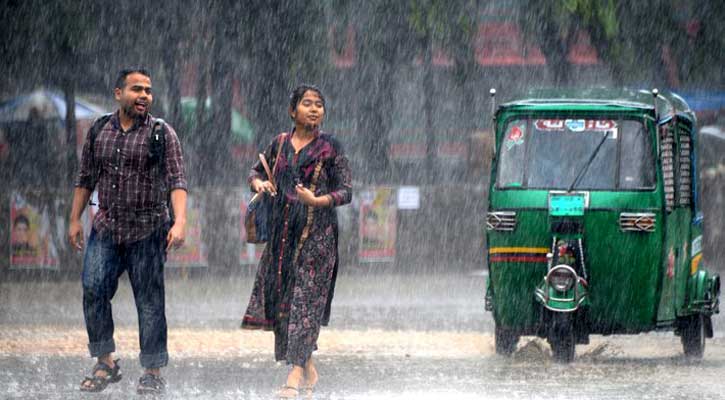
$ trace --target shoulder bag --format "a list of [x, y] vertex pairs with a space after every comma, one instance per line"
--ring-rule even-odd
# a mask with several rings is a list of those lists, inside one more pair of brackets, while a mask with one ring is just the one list
[[[271, 233], [270, 222], [272, 211], [272, 197], [267, 193], [256, 193], [252, 198], [248, 204], [244, 220], [246, 233], [246, 242], [255, 244], [268, 242]], [[273, 173], [270, 169], [264, 154], [260, 153], [259, 159], [267, 175], [269, 181], [276, 187]], [[287, 134], [283, 134], [279, 140], [275, 161], [273, 168], [275, 167], [279, 159], [283, 142]]]

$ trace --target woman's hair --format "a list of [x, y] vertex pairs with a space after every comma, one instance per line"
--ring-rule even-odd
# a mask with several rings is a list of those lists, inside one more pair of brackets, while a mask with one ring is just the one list
[[317, 93], [321, 100], [324, 108], [326, 108], [324, 95], [321, 90], [317, 86], [309, 84], [301, 84], [293, 90], [290, 96], [290, 108], [295, 111], [298, 104], [299, 104], [303, 97], [306, 92], [311, 90]]

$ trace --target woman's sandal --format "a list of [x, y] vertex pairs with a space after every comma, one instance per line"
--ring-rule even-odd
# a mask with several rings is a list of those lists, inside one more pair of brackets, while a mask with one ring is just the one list
[[280, 399], [297, 399], [300, 393], [299, 388], [291, 386], [283, 386], [277, 393], [277, 397]]
[[307, 385], [302, 388], [305, 397], [307, 398], [311, 398], [313, 396], [314, 392], [315, 385]]
[[318, 381], [318, 377], [313, 383], [307, 382], [306, 381], [302, 388], [302, 392], [304, 393], [305, 398], [312, 398], [312, 397], [314, 393], [315, 387]]
[[[122, 379], [122, 375], [120, 372], [119, 359], [115, 360], [113, 369], [103, 362], [98, 362], [93, 368], [91, 376], [85, 378], [80, 385], [80, 390], [83, 392], [101, 392], [111, 383], [116, 383]], [[107, 372], [105, 376], [99, 376], [95, 374], [99, 371]]]
[[316, 384], [318, 383], [319, 377], [315, 368], [315, 377], [314, 382], [310, 382], [306, 377], [305, 382], [305, 383], [302, 388], [303, 393], [306, 398], [312, 398]]

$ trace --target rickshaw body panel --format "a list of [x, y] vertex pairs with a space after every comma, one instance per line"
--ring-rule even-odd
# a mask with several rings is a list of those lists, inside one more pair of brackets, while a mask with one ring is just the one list
[[[620, 232], [618, 220], [620, 212], [642, 209], [642, 205], [649, 205], [648, 210], [655, 213], [658, 222], [663, 218], [656, 205], [656, 193], [627, 193], [623, 196], [591, 192], [590, 208], [584, 217], [584, 228], [587, 240], [587, 267], [590, 278], [589, 291], [598, 294], [590, 297], [589, 316], [592, 323], [592, 333], [635, 332], [651, 329], [655, 325], [658, 302], [658, 291], [663, 234], [661, 224], [654, 233]], [[541, 307], [531, 299], [531, 289], [539, 284], [547, 271], [545, 252], [550, 251], [551, 241], [547, 207], [548, 191], [529, 191], [517, 193], [510, 191], [492, 191], [490, 202], [493, 208], [497, 203], [511, 206], [505, 210], [516, 211], [519, 223], [514, 232], [488, 232], [490, 279], [496, 283], [493, 293], [494, 317], [502, 326], [534, 334], [540, 319]], [[522, 261], [516, 261], [516, 257], [504, 258], [496, 254], [520, 255]], [[618, 208], [611, 208], [614, 203]]]
[[[625, 190], [575, 190], [587, 193], [588, 204], [581, 220], [589, 281], [587, 305], [588, 333], [638, 333], [662, 327], [675, 327], [677, 318], [704, 311], [705, 298], [719, 293], [719, 277], [701, 271], [699, 264], [701, 256], [694, 253], [695, 239], [702, 232], [692, 223], [694, 211], [688, 206], [666, 210], [662, 159], [658, 153], [661, 114], [673, 114], [687, 105], [674, 96], [666, 102], [658, 98], [658, 115], [652, 104], [652, 97], [638, 91], [630, 100], [612, 100], [605, 95], [603, 100], [568, 101], [564, 100], [520, 101], [500, 107], [496, 115], [496, 155], [500, 154], [508, 120], [531, 118], [605, 118], [641, 121], [647, 132], [652, 148], [656, 183], [651, 189]], [[497, 187], [498, 160], [492, 166], [488, 211], [516, 213], [516, 227], [511, 231], [488, 230], [486, 236], [489, 279], [487, 294], [497, 326], [523, 334], [541, 334], [543, 306], [531, 297], [534, 288], [539, 287], [548, 270], [546, 256], [554, 248], [548, 202], [552, 190], [531, 188]], [[619, 220], [621, 213], [646, 213], [654, 215], [655, 227], [653, 232], [634, 232], [621, 230]], [[685, 113], [676, 115], [687, 124], [693, 125], [695, 119]], [[693, 189], [697, 187], [697, 177], [693, 176]]]

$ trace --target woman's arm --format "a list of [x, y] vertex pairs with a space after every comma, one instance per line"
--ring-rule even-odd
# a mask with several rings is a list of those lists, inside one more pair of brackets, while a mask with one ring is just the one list
[[327, 196], [329, 196], [330, 200], [328, 206], [333, 207], [341, 206], [350, 203], [352, 199], [352, 175], [348, 160], [344, 153], [339, 151], [333, 160], [333, 163], [330, 169], [331, 177], [331, 182], [330, 191]]

